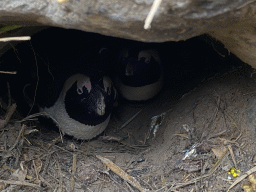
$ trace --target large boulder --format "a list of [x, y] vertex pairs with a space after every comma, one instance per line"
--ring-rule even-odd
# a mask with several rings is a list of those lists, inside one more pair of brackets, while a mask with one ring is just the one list
[[[198, 1], [192, 0], [176, 0], [162, 1], [154, 16], [150, 29], [144, 30], [144, 24], [145, 20], [149, 13], [154, 0], [132, 0], [128, 1], [118, 0], [85, 0], [87, 1], [64, 0], [0, 0], [0, 24], [14, 25], [15, 24], [26, 26], [55, 26], [59, 27], [77, 29], [89, 32], [94, 32], [106, 35], [147, 42], [154, 42], [177, 41], [184, 40], [206, 33], [208, 33], [219, 40], [231, 51], [244, 61], [256, 68], [255, 57], [256, 46], [255, 37], [255, 19], [256, 1], [252, 0], [202, 0]], [[34, 28], [27, 31], [22, 31], [22, 34], [32, 34], [41, 29]], [[17, 34], [8, 34], [9, 37]]]
[[185, 40], [192, 37], [214, 30], [229, 26], [242, 20], [247, 19], [253, 15], [256, 3], [255, 1], [241, 0], [202, 0], [198, 1], [190, 0], [176, 0], [162, 1], [153, 19], [151, 29], [147, 30], [143, 28], [145, 20], [152, 6], [153, 0], [132, 0], [128, 1], [118, 0], [88, 0], [84, 1], [66, 0], [0, 0], [0, 23], [9, 24], [36, 25], [43, 25], [56, 26], [66, 28], [80, 29], [89, 32], [94, 32], [112, 36], [142, 41], [149, 42], [157, 42]]

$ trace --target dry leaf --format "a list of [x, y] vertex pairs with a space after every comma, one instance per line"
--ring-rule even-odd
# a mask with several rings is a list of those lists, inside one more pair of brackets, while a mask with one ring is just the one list
[[250, 184], [243, 184], [242, 187], [243, 188], [245, 192], [256, 192], [256, 177], [255, 179], [254, 174], [250, 174], [248, 178], [249, 178]]
[[226, 147], [223, 147], [220, 149], [213, 148], [211, 149], [218, 159], [223, 156], [226, 152], [227, 148], [226, 150]]
[[245, 192], [255, 192], [252, 188], [250, 184], [243, 184], [242, 187]]

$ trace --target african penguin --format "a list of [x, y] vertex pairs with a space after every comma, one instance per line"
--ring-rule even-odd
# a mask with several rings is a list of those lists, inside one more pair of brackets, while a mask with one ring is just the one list
[[116, 87], [122, 96], [126, 99], [132, 101], [145, 101], [151, 99], [159, 93], [163, 85], [163, 70], [161, 65], [161, 61], [159, 56], [157, 50], [153, 49], [147, 49], [143, 50], [137, 49], [130, 49], [124, 48], [121, 52], [118, 59], [117, 66], [117, 77], [115, 81]]
[[[103, 39], [99, 35], [87, 33], [77, 30], [72, 30], [56, 28], [48, 28], [32, 36], [31, 41], [18, 44], [15, 49], [11, 49], [1, 56], [0, 65], [5, 71], [17, 71], [17, 75], [10, 77], [9, 78], [15, 99], [20, 101], [18, 106], [27, 106], [25, 110], [21, 107], [25, 116], [31, 110], [24, 100], [22, 96], [27, 95], [24, 99], [32, 105], [35, 113], [39, 111], [47, 113], [56, 120], [58, 126], [67, 134], [73, 136], [78, 139], [91, 139], [101, 133], [107, 127], [116, 97], [116, 91], [111, 80], [108, 75], [107, 66], [108, 62], [105, 58], [105, 52], [98, 53], [98, 41]], [[63, 36], [70, 37], [63, 40]]]
[[109, 77], [105, 76], [101, 77], [93, 77], [89, 75], [79, 73], [72, 76], [67, 79], [59, 96], [56, 102], [52, 106], [48, 107], [40, 108], [40, 111], [46, 112], [54, 118], [58, 123], [61, 128], [65, 133], [78, 139], [88, 140], [93, 138], [103, 132], [109, 123], [110, 117], [117, 93]]

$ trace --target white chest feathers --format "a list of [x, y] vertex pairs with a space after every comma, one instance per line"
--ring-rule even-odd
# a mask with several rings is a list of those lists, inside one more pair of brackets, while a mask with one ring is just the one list
[[70, 77], [65, 83], [57, 101], [50, 107], [41, 108], [40, 110], [46, 112], [58, 122], [58, 125], [62, 131], [69, 135], [73, 136], [78, 139], [91, 139], [96, 136], [103, 132], [107, 126], [109, 122], [114, 102], [116, 98], [116, 91], [110, 79], [105, 76], [101, 78], [91, 78], [88, 76], [81, 74], [77, 74]]

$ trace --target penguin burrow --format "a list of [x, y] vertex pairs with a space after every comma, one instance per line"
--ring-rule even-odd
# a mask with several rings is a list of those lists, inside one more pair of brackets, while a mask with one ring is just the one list
[[[21, 102], [25, 99], [28, 103], [25, 108], [30, 109], [33, 105], [35, 110], [46, 113], [57, 122], [58, 128], [68, 135], [72, 136], [77, 139], [91, 139], [102, 133], [108, 125], [114, 108], [115, 103], [122, 99], [126, 102], [149, 102], [159, 95], [165, 84], [175, 91], [185, 88], [182, 93], [191, 86], [191, 79], [196, 78], [190, 74], [202, 67], [199, 60], [198, 66], [191, 57], [187, 58], [189, 54], [185, 49], [177, 56], [177, 48], [170, 43], [144, 43], [93, 34], [75, 30], [70, 30], [55, 28], [42, 30], [42, 31], [32, 36], [31, 41], [18, 44], [15, 48], [6, 52], [1, 58], [1, 68], [9, 71], [14, 70], [18, 73], [15, 78], [5, 75], [1, 77], [10, 82], [17, 95], [16, 100]], [[65, 40], [60, 34], [66, 35]], [[207, 71], [213, 73], [211, 69]], [[191, 59], [191, 62], [185, 60]]]
[[[0, 56], [0, 126], [1, 172], [1, 179], [9, 181], [3, 186], [7, 190], [14, 187], [12, 180], [18, 170], [22, 185], [16, 186], [21, 190], [41, 190], [65, 189], [69, 191], [132, 191], [132, 187], [124, 183], [120, 174], [106, 170], [106, 166], [102, 159], [115, 165], [134, 178], [143, 187], [143, 191], [178, 190], [190, 191], [201, 188], [207, 191], [221, 191], [229, 188], [231, 184], [222, 178], [235, 177], [228, 173], [235, 169], [233, 158], [237, 160], [237, 167], [243, 174], [254, 167], [255, 145], [255, 71], [243, 63], [222, 47], [210, 40], [206, 35], [179, 42], [145, 43], [68, 29], [48, 28], [31, 36], [31, 40], [17, 44], [10, 42], [12, 47]], [[16, 104], [17, 109], [6, 125], [2, 126], [9, 112], [8, 107]], [[243, 181], [235, 186], [237, 192], [242, 190]], [[38, 119], [30, 117], [36, 114], [41, 115]], [[60, 135], [59, 130], [65, 133], [65, 138]], [[224, 150], [228, 156], [222, 156]], [[4, 70], [13, 74], [2, 73]], [[233, 150], [234, 156], [228, 155]], [[186, 159], [191, 154], [196, 156]], [[33, 179], [25, 178], [26, 174]], [[194, 182], [197, 177], [200, 182]], [[218, 156], [222, 159], [220, 164]]]

